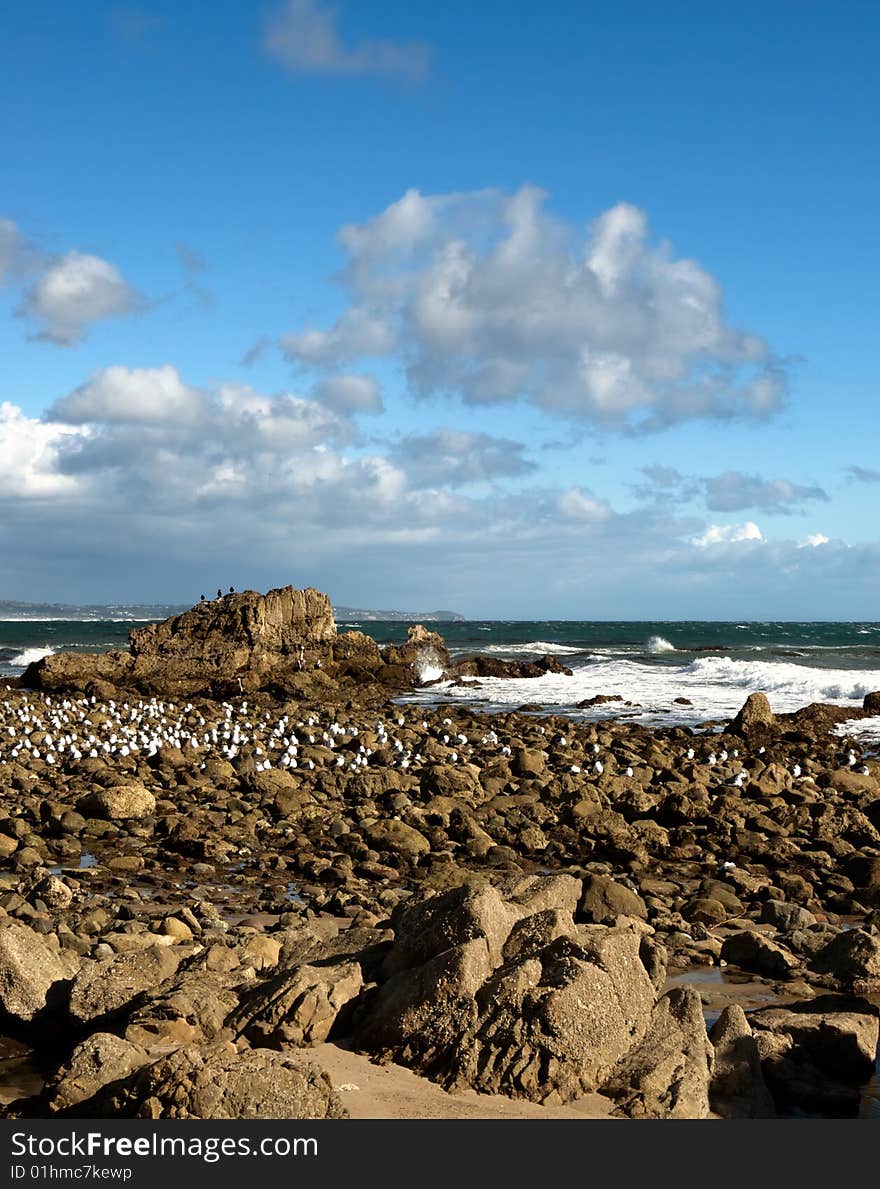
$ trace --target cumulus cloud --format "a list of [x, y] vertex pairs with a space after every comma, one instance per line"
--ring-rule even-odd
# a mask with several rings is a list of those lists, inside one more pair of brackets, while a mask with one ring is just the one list
[[655, 503], [622, 513], [586, 486], [542, 487], [500, 484], [527, 459], [519, 443], [454, 429], [426, 431], [382, 449], [359, 438], [350, 418], [297, 394], [265, 394], [243, 384], [198, 388], [169, 368], [100, 371], [53, 406], [52, 419], [31, 417], [9, 403], [0, 408], [0, 546], [7, 597], [77, 599], [82, 601], [195, 599], [205, 586], [317, 585], [341, 601], [452, 606], [474, 615], [665, 618], [688, 616], [777, 618], [869, 617], [871, 597], [880, 580], [880, 543], [848, 547], [838, 539], [810, 549], [793, 540], [765, 540], [755, 524], [707, 525]]
[[764, 540], [763, 534], [756, 523], [749, 521], [738, 525], [708, 525], [703, 533], [691, 538], [691, 544], [702, 549], [717, 545], [734, 544], [745, 542], [759, 542]]
[[379, 385], [375, 378], [367, 374], [344, 373], [334, 373], [321, 379], [312, 390], [313, 397], [317, 400], [342, 414], [369, 413], [380, 413], [383, 407]]
[[429, 48], [421, 43], [405, 43], [382, 39], [368, 39], [348, 45], [336, 28], [336, 11], [314, 0], [287, 0], [267, 21], [263, 43], [266, 51], [293, 74], [363, 75], [395, 76], [417, 80], [428, 74]]
[[561, 494], [556, 501], [556, 507], [564, 520], [585, 523], [597, 523], [608, 519], [613, 514], [610, 506], [604, 499], [598, 499], [578, 486], [573, 486]]
[[821, 533], [814, 533], [809, 535], [799, 544], [798, 548], [815, 548], [830, 544], [830, 538]]
[[74, 250], [53, 259], [25, 293], [20, 313], [37, 323], [37, 337], [61, 346], [72, 346], [83, 339], [93, 324], [101, 320], [131, 313], [142, 307], [143, 299], [126, 281], [115, 266], [99, 257]]
[[455, 487], [468, 484], [525, 475], [536, 470], [535, 464], [525, 457], [525, 448], [522, 443], [490, 435], [447, 428], [440, 428], [427, 433], [406, 436], [390, 452], [391, 459], [404, 470], [411, 479], [421, 486], [446, 485]]
[[412, 389], [421, 395], [454, 393], [473, 405], [524, 399], [541, 408], [617, 429], [651, 430], [691, 418], [765, 417], [780, 407], [786, 388], [785, 368], [760, 335], [731, 326], [724, 315], [720, 283], [693, 260], [676, 256], [668, 244], [651, 238], [645, 213], [624, 202], [599, 215], [584, 232], [546, 212], [543, 191], [528, 185], [512, 194], [490, 191], [425, 196], [413, 189], [365, 223], [343, 226], [337, 239], [348, 260], [342, 277], [351, 302], [336, 323], [326, 328], [309, 326], [281, 337], [280, 346], [289, 359], [308, 367], [333, 367], [367, 356], [399, 356]]
[[52, 424], [40, 419], [27, 417], [19, 408], [5, 401], [0, 406], [0, 497], [27, 501], [39, 499], [63, 498], [71, 493], [75, 487], [74, 481], [60, 470], [60, 453], [65, 443], [85, 432], [77, 427]]
[[131, 369], [119, 366], [112, 366], [95, 372], [90, 379], [67, 396], [56, 401], [49, 411], [49, 419], [80, 425], [95, 422], [118, 424], [181, 426], [195, 424], [203, 418], [206, 410], [206, 398], [204, 394], [185, 384], [174, 367], [167, 365], [151, 369]]

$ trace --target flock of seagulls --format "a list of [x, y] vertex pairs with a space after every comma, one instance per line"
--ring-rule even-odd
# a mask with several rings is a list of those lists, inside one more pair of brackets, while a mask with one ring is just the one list
[[[333, 720], [324, 722], [315, 714], [298, 719], [252, 707], [247, 700], [221, 703], [211, 712], [190, 702], [180, 705], [162, 698], [98, 701], [96, 697], [60, 698], [47, 695], [30, 695], [0, 702], [0, 764], [40, 761], [48, 766], [69, 766], [85, 759], [104, 758], [133, 764], [140, 759], [150, 759], [169, 747], [179, 750], [202, 770], [211, 757], [231, 761], [242, 755], [253, 757], [255, 770], [314, 770], [315, 759], [303, 753], [316, 746], [333, 753], [332, 761], [318, 753], [319, 761], [353, 772], [368, 766], [377, 751], [377, 762], [404, 770], [424, 764], [428, 741], [433, 741], [431, 759], [438, 758], [437, 745], [442, 745], [442, 759], [449, 763], [468, 763], [478, 746], [482, 757], [493, 749], [506, 758], [512, 755], [511, 743], [503, 742], [495, 729], [468, 735], [456, 729], [450, 718], [407, 718], [402, 714], [378, 719], [370, 728]], [[750, 777], [737, 749], [708, 750], [708, 739], [703, 747], [689, 747], [685, 756], [691, 764], [731, 765], [737, 768], [721, 782], [740, 789]], [[587, 747], [588, 761], [567, 765], [571, 775], [613, 773], [631, 778], [635, 770], [611, 748], [602, 756], [598, 742]], [[840, 765], [870, 775], [851, 745], [839, 758]], [[560, 733], [543, 744], [558, 757], [572, 745], [567, 736]], [[796, 762], [789, 771], [794, 780], [804, 775]], [[548, 728], [539, 725], [538, 732], [545, 736]]]

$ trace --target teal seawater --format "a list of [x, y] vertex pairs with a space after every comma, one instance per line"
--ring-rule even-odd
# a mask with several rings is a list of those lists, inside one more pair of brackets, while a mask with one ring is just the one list
[[[526, 657], [546, 651], [555, 652], [573, 667], [613, 658], [668, 668], [685, 665], [703, 656], [722, 656], [737, 660], [784, 662], [818, 669], [851, 670], [880, 670], [880, 623], [797, 622], [604, 621], [473, 620], [428, 625], [441, 633], [454, 656], [487, 651], [502, 657]], [[115, 619], [61, 620], [20, 619], [0, 621], [0, 672], [17, 675], [37, 652], [70, 650], [99, 651], [128, 648], [128, 632], [137, 622]], [[340, 621], [339, 631], [362, 630], [383, 644], [405, 640], [408, 624], [397, 621]]]

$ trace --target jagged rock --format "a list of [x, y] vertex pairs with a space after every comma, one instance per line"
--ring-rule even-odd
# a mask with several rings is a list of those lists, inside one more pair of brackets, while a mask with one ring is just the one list
[[866, 715], [871, 716], [880, 716], [880, 691], [875, 691], [866, 694], [863, 700], [863, 710]]
[[227, 1017], [239, 1002], [239, 992], [246, 991], [247, 983], [241, 971], [234, 967], [230, 970], [213, 970], [207, 966], [180, 970], [128, 1015], [125, 1030], [126, 1039], [149, 1050], [173, 1045], [208, 1042], [223, 1037]]
[[749, 695], [741, 709], [728, 726], [728, 731], [732, 734], [747, 735], [756, 731], [764, 731], [774, 728], [777, 722], [766, 695], [762, 693], [754, 693]]
[[366, 1019], [358, 1027], [355, 1036], [357, 1047], [375, 1057], [388, 1057], [438, 1079], [446, 1078], [455, 1064], [464, 1033], [477, 1021], [476, 993], [493, 971], [487, 938], [481, 935], [433, 955], [417, 966], [403, 966], [380, 989]]
[[78, 1025], [90, 1024], [130, 1007], [175, 974], [182, 957], [180, 950], [176, 947], [153, 945], [146, 949], [129, 953], [120, 953], [111, 958], [84, 963], [77, 975], [71, 989], [69, 1008], [71, 1018]]
[[420, 965], [441, 954], [476, 938], [485, 938], [488, 952], [496, 964], [500, 960], [502, 948], [515, 922], [526, 913], [523, 909], [505, 902], [498, 891], [491, 887], [478, 888], [465, 884], [439, 895], [402, 908], [392, 916], [395, 941], [383, 967], [388, 975]]
[[0, 920], [0, 1012], [16, 1023], [29, 1023], [48, 1007], [54, 1006], [76, 973], [79, 963], [79, 957], [71, 951], [53, 948], [47, 938], [23, 923]]
[[243, 1036], [254, 1045], [276, 1048], [316, 1045], [326, 1040], [341, 1010], [358, 996], [364, 985], [360, 967], [354, 961], [325, 966], [302, 965], [287, 970], [245, 993], [226, 1022], [236, 1036]]
[[312, 588], [300, 590], [288, 586], [271, 590], [265, 596], [251, 590], [198, 604], [188, 611], [158, 624], [149, 624], [130, 633], [130, 648], [133, 658], [165, 658], [197, 660], [203, 663], [228, 665], [231, 671], [244, 667], [256, 667], [254, 661], [271, 654], [299, 657], [301, 650], [328, 643], [336, 639], [336, 627], [329, 596]]
[[549, 654], [538, 657], [533, 661], [511, 661], [489, 656], [477, 656], [464, 658], [456, 662], [450, 669], [451, 674], [457, 677], [476, 677], [525, 678], [538, 677], [548, 673], [553, 673], [571, 676], [573, 671], [561, 663], [557, 657]]
[[560, 936], [531, 957], [504, 965], [476, 994], [477, 1018], [458, 1046], [449, 1082], [489, 1093], [502, 1093], [541, 1102], [566, 1102], [586, 1091], [595, 1090], [618, 1059], [645, 1033], [654, 1000], [654, 989], [638, 956], [639, 938], [629, 931], [580, 929], [570, 936]]
[[573, 916], [577, 909], [582, 893], [582, 881], [567, 874], [553, 874], [551, 875], [527, 875], [510, 878], [498, 885], [498, 889], [505, 899], [519, 906], [530, 913], [535, 913], [545, 909], [557, 909]]
[[724, 1008], [708, 1035], [714, 1050], [714, 1064], [709, 1093], [711, 1108], [714, 1113], [724, 1119], [743, 1118], [770, 1118], [775, 1116], [774, 1103], [763, 1077], [757, 1045], [743, 1009], [737, 1004], [731, 1004]]
[[636, 932], [574, 925], [568, 910], [547, 907], [529, 915], [522, 907], [504, 903], [496, 889], [460, 888], [399, 913], [395, 927], [403, 926], [385, 964], [396, 972], [379, 990], [356, 1031], [357, 1046], [375, 1057], [394, 1059], [450, 1086], [464, 1086], [542, 1101], [566, 1101], [588, 1089], [595, 1089], [620, 1056], [645, 1032], [654, 1002], [655, 990], [639, 955], [640, 937]]
[[706, 1032], [699, 993], [691, 987], [678, 987], [668, 992], [656, 1004], [647, 1033], [622, 1059], [601, 1088], [601, 1092], [616, 1101], [618, 1113], [634, 1118], [705, 1118], [710, 1113], [709, 1089], [714, 1063], [714, 1054]]
[[327, 1075], [299, 1062], [291, 1056], [264, 1049], [237, 1052], [230, 1044], [205, 1047], [187, 1046], [140, 1069], [121, 1082], [114, 1083], [70, 1113], [80, 1117], [100, 1117], [192, 1119], [304, 1119], [345, 1118], [347, 1114]]
[[125, 1078], [150, 1060], [149, 1055], [141, 1048], [113, 1034], [100, 1032], [92, 1035], [75, 1047], [68, 1059], [47, 1084], [45, 1091], [46, 1110], [52, 1115], [68, 1111], [95, 1095], [108, 1084]]
[[414, 624], [408, 628], [407, 639], [403, 645], [388, 645], [382, 652], [382, 659], [390, 666], [398, 666], [409, 671], [415, 680], [422, 681], [430, 671], [435, 671], [438, 675], [450, 669], [451, 661], [445, 642], [442, 636], [427, 629], [421, 624]]

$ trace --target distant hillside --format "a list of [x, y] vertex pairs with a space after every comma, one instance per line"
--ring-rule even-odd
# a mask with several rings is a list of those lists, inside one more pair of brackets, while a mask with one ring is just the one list
[[[61, 620], [80, 621], [129, 620], [133, 622], [152, 620], [159, 621], [187, 610], [188, 605], [168, 604], [141, 605], [137, 604], [92, 605], [41, 603], [0, 600], [0, 620]], [[466, 618], [455, 611], [440, 610], [424, 612], [413, 612], [394, 610], [369, 610], [340, 606], [336, 606], [333, 611], [336, 621], [461, 622]]]
[[463, 622], [466, 617], [454, 611], [440, 610], [421, 612], [413, 612], [394, 610], [368, 610], [339, 606], [334, 606], [334, 616], [338, 624], [342, 620], [363, 622], [380, 621], [423, 622]]
[[185, 605], [169, 604], [116, 604], [108, 605], [40, 603], [0, 600], [0, 620], [59, 620], [82, 621], [123, 620], [139, 621], [150, 620], [162, 620], [187, 609]]

